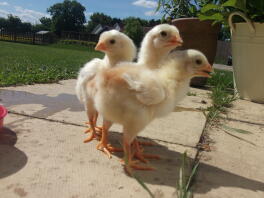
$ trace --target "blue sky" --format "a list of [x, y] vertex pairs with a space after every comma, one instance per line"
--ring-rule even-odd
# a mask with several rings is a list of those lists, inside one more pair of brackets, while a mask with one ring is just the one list
[[[157, 2], [159, 0], [78, 0], [82, 5], [86, 7], [85, 15], [86, 15], [88, 20], [91, 14], [95, 12], [102, 12], [113, 17], [121, 18], [125, 18], [131, 16], [139, 17], [146, 19], [157, 19], [162, 18], [160, 14], [154, 12], [156, 8]], [[4, 0], [0, 0], [0, 17], [5, 17], [9, 14], [12, 14], [21, 18], [25, 22], [30, 22], [34, 24], [39, 22], [38, 19], [44, 16], [49, 17], [49, 14], [46, 12], [47, 8], [56, 3], [63, 2], [63, 0]]]

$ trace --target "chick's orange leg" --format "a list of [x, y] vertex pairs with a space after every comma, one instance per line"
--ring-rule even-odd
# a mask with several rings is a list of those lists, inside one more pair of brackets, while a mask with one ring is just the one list
[[90, 137], [89, 137], [84, 140], [84, 144], [85, 143], [89, 142], [98, 137], [96, 133], [96, 132], [93, 122], [93, 117], [92, 115], [90, 119], [89, 117], [90, 121], [90, 125], [91, 133]]
[[133, 144], [135, 148], [135, 150], [134, 157], [145, 163], [146, 163], [149, 161], [145, 159], [160, 159], [160, 156], [158, 155], [149, 154], [145, 154], [144, 155], [143, 150], [144, 149], [140, 148], [140, 144], [138, 140], [137, 142], [136, 138], [133, 143]]
[[[96, 112], [93, 117], [92, 120], [92, 122], [86, 122], [85, 124], [89, 125], [93, 124], [94, 127], [97, 133], [97, 134], [101, 136], [102, 131], [102, 127], [100, 127], [96, 126], [98, 116], [98, 112]], [[90, 127], [84, 132], [87, 133], [92, 132], [92, 128]]]
[[112, 124], [112, 122], [104, 120], [103, 122], [103, 126], [102, 135], [101, 139], [98, 145], [97, 144], [97, 149], [103, 151], [109, 158], [113, 157], [111, 156], [111, 152], [118, 152], [123, 150], [120, 148], [116, 148], [112, 146], [109, 144], [108, 143], [108, 131]]
[[156, 170], [152, 167], [146, 166], [142, 166], [138, 164], [140, 162], [137, 160], [132, 160], [133, 154], [131, 152], [131, 144], [129, 143], [128, 142], [124, 136], [123, 144], [124, 152], [125, 171], [130, 175], [131, 175], [132, 171], [132, 169], [130, 168], [132, 168], [136, 170], [146, 170], [148, 171], [152, 170]]

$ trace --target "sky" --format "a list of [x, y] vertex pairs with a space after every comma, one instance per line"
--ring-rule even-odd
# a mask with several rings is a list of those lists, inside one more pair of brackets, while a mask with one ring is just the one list
[[[125, 18], [131, 16], [143, 18], [148, 20], [153, 19], [160, 19], [162, 14], [154, 12], [156, 8], [158, 0], [76, 0], [79, 2], [86, 8], [85, 14], [88, 21], [89, 17], [92, 13], [101, 12], [112, 17], [121, 18]], [[51, 16], [47, 13], [47, 9], [54, 4], [63, 2], [63, 0], [0, 0], [0, 17], [4, 17], [6, 18], [8, 14], [11, 14], [17, 16], [24, 22], [29, 22], [33, 24], [39, 23], [39, 18], [44, 17], [49, 17]]]

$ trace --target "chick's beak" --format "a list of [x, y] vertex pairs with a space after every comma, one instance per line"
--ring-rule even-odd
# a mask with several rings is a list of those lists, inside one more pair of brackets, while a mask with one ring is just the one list
[[104, 42], [100, 42], [96, 45], [95, 50], [100, 51], [106, 51], [107, 49], [107, 48]]
[[178, 36], [175, 36], [173, 37], [167, 42], [166, 47], [173, 46], [182, 46], [183, 42], [182, 38], [180, 36], [176, 37]]
[[203, 77], [209, 77], [209, 78], [211, 77], [210, 73], [213, 72], [213, 69], [211, 65], [210, 64], [206, 64], [206, 65], [200, 68], [199, 69], [194, 75], [196, 76]]

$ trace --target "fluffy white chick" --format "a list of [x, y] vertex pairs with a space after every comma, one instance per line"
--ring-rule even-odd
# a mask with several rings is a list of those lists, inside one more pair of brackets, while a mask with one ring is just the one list
[[148, 32], [145, 36], [141, 44], [141, 47], [138, 56], [138, 64], [144, 66], [154, 69], [157, 68], [161, 60], [163, 60], [168, 54], [171, 50], [177, 47], [182, 45], [183, 42], [180, 36], [179, 31], [175, 26], [167, 24], [160, 24], [162, 25], [157, 25]]
[[211, 72], [211, 67], [206, 58], [202, 53], [196, 50], [188, 50], [184, 51], [176, 51], [170, 54], [168, 58], [161, 63], [159, 68], [154, 70], [144, 67], [134, 67], [134, 64], [127, 64], [121, 67], [117, 67], [103, 70], [96, 76], [96, 85], [97, 91], [95, 97], [95, 105], [97, 110], [102, 114], [104, 118], [112, 122], [118, 123], [123, 126], [123, 147], [125, 154], [126, 170], [130, 172], [130, 168], [145, 170], [150, 170], [153, 168], [138, 165], [137, 162], [132, 160], [133, 155], [131, 153], [131, 144], [139, 132], [143, 130], [152, 120], [158, 117], [164, 116], [173, 111], [176, 105], [187, 93], [189, 86], [190, 79], [195, 76], [209, 76], [208, 72]]
[[[131, 61], [135, 58], [136, 54], [136, 48], [133, 42], [129, 37], [122, 33], [118, 31], [114, 30], [110, 30], [105, 32], [101, 34], [97, 45], [94, 49], [106, 53], [103, 59], [94, 58], [90, 62], [86, 63], [79, 73], [76, 86], [76, 92], [77, 96], [81, 103], [83, 103], [87, 114], [90, 126], [91, 132], [92, 132], [91, 136], [84, 140], [84, 142], [88, 142], [92, 140], [92, 139], [96, 137], [96, 133], [95, 128], [98, 115], [97, 111], [94, 107], [93, 97], [94, 87], [92, 81], [98, 71], [104, 68], [110, 68], [114, 66], [119, 62], [124, 61]], [[91, 85], [87, 91], [87, 84]], [[85, 131], [88, 132], [89, 130]]]
[[[138, 62], [132, 64], [127, 62], [117, 65], [121, 67], [128, 65], [142, 67], [146, 67], [151, 69], [155, 69], [159, 67], [159, 63], [168, 55], [170, 51], [178, 46], [182, 45], [183, 42], [179, 34], [178, 29], [174, 26], [166, 24], [162, 24], [156, 26], [149, 31], [145, 36], [142, 42], [139, 54]], [[110, 121], [104, 120], [103, 124], [104, 126], [102, 130], [102, 137], [100, 142], [97, 147], [100, 151], [101, 150], [105, 152], [110, 156], [109, 149], [108, 145], [107, 147], [108, 139], [107, 141], [108, 131], [112, 124]], [[136, 153], [136, 157], [143, 161], [145, 161], [142, 156], [141, 156]], [[148, 158], [155, 158], [158, 156], [150, 156], [149, 154]], [[136, 140], [135, 142], [138, 147], [138, 143]], [[144, 144], [150, 144], [148, 143], [143, 143]]]

